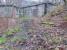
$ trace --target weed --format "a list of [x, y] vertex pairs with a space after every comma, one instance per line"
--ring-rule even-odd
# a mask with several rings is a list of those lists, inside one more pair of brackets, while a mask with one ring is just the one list
[[2, 44], [6, 42], [6, 38], [2, 37], [0, 37], [0, 44]]

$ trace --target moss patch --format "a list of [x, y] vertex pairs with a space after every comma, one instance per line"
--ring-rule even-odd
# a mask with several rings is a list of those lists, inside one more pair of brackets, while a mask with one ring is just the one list
[[0, 37], [0, 44], [5, 43], [6, 42], [6, 38], [2, 37]]

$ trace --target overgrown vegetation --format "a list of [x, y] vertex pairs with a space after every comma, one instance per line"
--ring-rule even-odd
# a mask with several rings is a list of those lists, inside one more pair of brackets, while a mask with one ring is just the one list
[[9, 35], [16, 33], [21, 31], [20, 27], [14, 27], [16, 28], [11, 28], [4, 32], [4, 34]]
[[46, 19], [40, 23], [46, 28], [50, 28], [54, 26], [54, 22], [49, 19]]
[[24, 35], [19, 35], [11, 39], [12, 42], [21, 41], [25, 41], [27, 39], [26, 35], [22, 34]]
[[6, 42], [7, 41], [5, 37], [0, 37], [0, 44], [2, 44]]
[[[7, 29], [4, 33], [5, 36], [0, 37], [0, 44], [2, 44], [6, 43], [7, 44], [6, 42], [8, 42], [8, 45], [5, 45], [6, 48], [8, 48], [8, 50], [22, 50], [20, 49], [25, 50], [58, 50], [55, 48], [58, 48], [58, 46], [61, 46], [63, 42], [63, 40], [62, 42], [63, 38], [61, 34], [66, 33], [62, 31], [64, 30], [60, 28], [59, 27], [58, 25], [56, 26], [53, 25], [57, 25], [55, 23], [59, 23], [57, 24], [61, 23], [62, 23], [62, 21], [60, 22], [61, 21], [56, 22], [57, 20], [56, 21], [57, 18], [56, 19], [52, 17], [60, 17], [61, 17], [61, 13], [64, 11], [63, 8], [64, 10], [63, 6], [59, 6], [55, 7], [55, 10], [49, 13], [43, 17], [39, 17], [43, 19], [44, 20], [42, 20], [37, 17], [37, 18], [36, 20], [34, 16], [32, 19], [32, 23], [31, 20], [29, 23], [31, 26], [30, 25], [28, 29], [27, 31], [25, 30], [24, 31], [20, 29], [22, 29], [24, 28], [20, 28], [20, 26], [15, 26], [17, 27]], [[22, 16], [19, 18], [22, 23], [21, 22], [21, 26], [23, 24], [23, 27], [25, 23], [22, 22], [25, 21], [27, 21], [31, 19], [31, 17], [24, 16], [23, 18]], [[65, 16], [64, 15], [63, 20], [67, 20], [67, 16]], [[26, 22], [27, 24], [25, 27], [24, 30], [26, 27], [27, 27], [28, 27], [27, 25], [28, 25], [28, 23], [29, 22]], [[51, 19], [55, 19], [55, 22], [53, 20]], [[11, 37], [9, 35], [10, 35], [14, 35]], [[58, 18], [61, 19], [63, 18]], [[7, 37], [8, 35], [9, 37]], [[16, 49], [17, 48], [19, 49]]]

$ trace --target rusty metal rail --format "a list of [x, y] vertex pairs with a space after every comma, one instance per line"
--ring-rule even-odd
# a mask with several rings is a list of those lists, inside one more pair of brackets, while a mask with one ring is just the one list
[[[18, 15], [21, 16], [26, 16], [25, 13], [26, 15], [25, 11], [27, 7], [28, 8], [36, 7], [37, 11], [38, 9], [37, 8], [41, 6], [45, 6], [43, 8], [43, 12], [41, 16], [43, 16], [48, 13], [48, 9], [49, 5], [54, 6], [56, 6], [56, 4], [52, 3], [40, 3], [38, 4], [30, 5], [22, 7], [23, 6], [17, 6], [12, 4], [12, 5], [7, 4], [9, 5], [5, 4], [0, 4], [0, 7], [7, 7], [11, 8], [12, 7], [16, 9], [19, 13]], [[35, 11], [37, 12], [37, 15], [36, 14], [36, 12], [34, 16], [39, 16], [38, 15], [39, 12]], [[21, 10], [22, 10], [22, 11], [21, 12]], [[22, 15], [22, 13], [23, 13], [23, 14]]]
[[25, 8], [37, 6], [43, 5], [47, 5], [48, 4], [56, 6], [56, 4], [50, 3], [39, 3], [41, 4], [36, 4], [27, 6], [21, 7], [13, 5], [9, 5], [1, 4], [0, 7], [13, 7], [22, 9]]

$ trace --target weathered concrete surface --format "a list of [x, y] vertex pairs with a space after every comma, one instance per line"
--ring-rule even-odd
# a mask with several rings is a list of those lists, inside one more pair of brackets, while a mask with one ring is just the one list
[[8, 28], [8, 19], [6, 18], [0, 17], [0, 33]]

